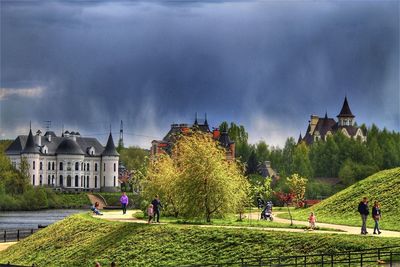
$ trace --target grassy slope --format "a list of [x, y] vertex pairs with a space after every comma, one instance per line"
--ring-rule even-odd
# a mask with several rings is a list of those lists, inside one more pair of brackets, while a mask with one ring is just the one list
[[[317, 217], [317, 221], [340, 224], [359, 226], [361, 221], [359, 213], [357, 211], [358, 204], [365, 195], [369, 198], [370, 214], [372, 210], [373, 202], [376, 200], [380, 202], [383, 216], [380, 225], [382, 229], [393, 230], [400, 230], [400, 225], [399, 221], [400, 215], [400, 168], [391, 169], [379, 172], [351, 186], [310, 208], [301, 210], [297, 210], [293, 212], [294, 218], [298, 220], [307, 220], [310, 211], [314, 211]], [[370, 215], [368, 225], [373, 228], [373, 221]], [[287, 214], [282, 217], [288, 217]]]
[[104, 266], [108, 266], [113, 259], [120, 266], [148, 266], [188, 264], [237, 260], [241, 257], [245, 257], [265, 255], [282, 255], [323, 252], [376, 247], [394, 245], [400, 245], [400, 238], [379, 238], [359, 236], [305, 233], [292, 233], [216, 228], [204, 228], [193, 226], [152, 225], [114, 222], [93, 218], [86, 214], [72, 216], [48, 227], [0, 253], [0, 263], [9, 261], [15, 264], [21, 264], [30, 265], [34, 262], [41, 266], [92, 266], [94, 261], [98, 261]]

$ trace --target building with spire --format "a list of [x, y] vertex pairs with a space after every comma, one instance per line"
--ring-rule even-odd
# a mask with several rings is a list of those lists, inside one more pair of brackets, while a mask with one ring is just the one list
[[17, 137], [5, 151], [13, 166], [18, 169], [23, 158], [26, 159], [29, 165], [29, 173], [30, 181], [33, 186], [45, 186], [67, 191], [116, 191], [120, 185], [118, 178], [118, 165], [119, 155], [114, 144], [111, 132], [110, 132], [106, 146], [104, 148], [96, 138], [82, 137], [79, 132], [73, 132], [65, 131], [59, 137], [52, 131], [48, 131], [42, 136], [39, 130], [34, 137], [31, 129], [28, 135], [21, 135]]
[[352, 113], [346, 96], [345, 98], [340, 112], [337, 116], [337, 122], [334, 118], [329, 118], [327, 112], [326, 112], [324, 117], [320, 117], [316, 115], [312, 115], [307, 129], [304, 137], [300, 134], [298, 141], [298, 143], [304, 142], [309, 145], [317, 141], [321, 140], [326, 141], [327, 137], [337, 132], [341, 132], [349, 138], [358, 139], [365, 143], [367, 138], [366, 134], [361, 128], [356, 126], [353, 113]]
[[221, 146], [226, 149], [226, 156], [229, 161], [235, 159], [235, 142], [231, 141], [227, 132], [225, 131], [221, 132], [218, 128], [214, 128], [211, 132], [207, 119], [207, 114], [205, 114], [205, 118], [203, 122], [199, 122], [196, 112], [194, 124], [171, 124], [171, 127], [169, 131], [162, 140], [153, 140], [152, 143], [151, 150], [150, 148], [152, 158], [160, 154], [172, 154], [172, 149], [179, 136], [183, 134], [187, 134], [193, 131], [200, 131], [212, 135], [213, 139], [218, 141]]

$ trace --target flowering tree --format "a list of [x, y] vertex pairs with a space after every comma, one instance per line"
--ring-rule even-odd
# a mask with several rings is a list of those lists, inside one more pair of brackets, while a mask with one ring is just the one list
[[293, 193], [294, 197], [294, 201], [297, 207], [303, 207], [304, 203], [304, 199], [306, 190], [306, 185], [308, 181], [308, 179], [301, 176], [297, 174], [294, 174], [287, 178], [287, 184], [291, 193]]

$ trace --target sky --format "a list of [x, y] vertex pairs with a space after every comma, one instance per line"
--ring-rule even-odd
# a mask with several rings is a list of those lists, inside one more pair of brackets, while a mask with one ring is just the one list
[[85, 136], [93, 136], [105, 143], [110, 127], [117, 142], [121, 119], [124, 124], [124, 145], [149, 148], [153, 139], [162, 139], [173, 123], [193, 123], [196, 111], [200, 120], [207, 114], [209, 125], [216, 128], [223, 120], [243, 125], [248, 132], [250, 142], [255, 143], [262, 140], [271, 145], [282, 146], [289, 135], [297, 138], [300, 132], [304, 134], [311, 114], [337, 118], [346, 95], [357, 124], [375, 125], [400, 132], [400, 56], [399, 49], [400, 1], [146, 1], [124, 2], [106, 1], [1, 1], [0, 36], [0, 139], [14, 139], [17, 135], [28, 134], [30, 121], [33, 130], [44, 129], [47, 121], [51, 121], [51, 129], [58, 135], [63, 130], [78, 131]]

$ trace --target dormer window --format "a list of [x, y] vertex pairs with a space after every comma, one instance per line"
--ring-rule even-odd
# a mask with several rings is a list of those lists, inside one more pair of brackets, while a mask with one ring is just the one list
[[48, 152], [48, 148], [45, 144], [42, 148], [42, 152], [43, 154], [47, 154]]
[[93, 156], [95, 153], [95, 151], [94, 147], [89, 147], [88, 146], [87, 151], [88, 154]]

